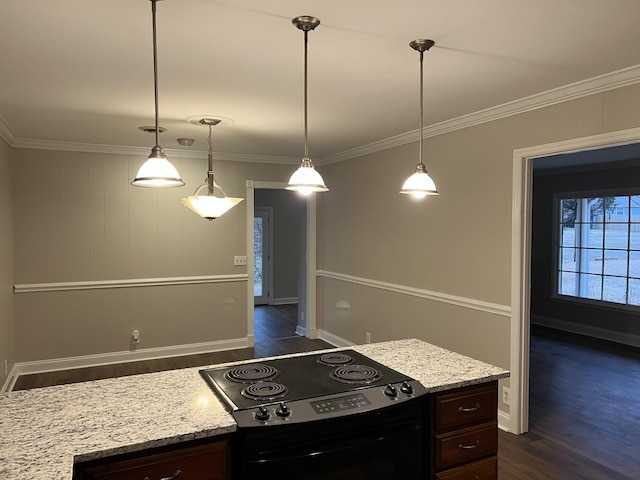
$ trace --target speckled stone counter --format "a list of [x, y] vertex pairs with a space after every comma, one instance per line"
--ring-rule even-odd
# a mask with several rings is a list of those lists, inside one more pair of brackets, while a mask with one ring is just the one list
[[[49, 480], [72, 479], [73, 463], [233, 432], [237, 429], [233, 418], [224, 408], [199, 375], [199, 367], [15, 392], [0, 395], [0, 480]], [[491, 381], [509, 376], [508, 371], [414, 339], [350, 347], [371, 358], [418, 380], [431, 392]]]

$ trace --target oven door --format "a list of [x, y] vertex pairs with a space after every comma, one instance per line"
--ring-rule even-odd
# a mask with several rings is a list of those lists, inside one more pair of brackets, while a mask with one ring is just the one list
[[250, 429], [240, 432], [232, 449], [234, 460], [231, 471], [233, 480], [277, 479], [282, 480], [361, 480], [377, 478], [412, 480], [427, 479], [428, 463], [424, 448], [423, 428], [420, 404], [409, 405], [405, 403], [402, 407], [332, 420], [288, 426], [278, 426]]

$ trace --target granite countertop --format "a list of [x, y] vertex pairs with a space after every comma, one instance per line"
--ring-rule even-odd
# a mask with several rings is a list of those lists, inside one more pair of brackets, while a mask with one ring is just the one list
[[[236, 427], [233, 417], [228, 413], [197, 372], [203, 367], [183, 369], [0, 394], [0, 479], [5, 480], [34, 480], [71, 479], [74, 462], [83, 461], [234, 432]], [[415, 339], [410, 339], [349, 347], [377, 361], [418, 380], [431, 392], [491, 381], [509, 376], [508, 371]]]

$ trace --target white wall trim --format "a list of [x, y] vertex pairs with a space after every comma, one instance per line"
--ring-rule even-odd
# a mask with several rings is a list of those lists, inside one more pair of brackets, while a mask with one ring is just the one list
[[298, 302], [298, 297], [283, 297], [279, 298], [274, 298], [273, 301], [273, 305], [282, 305], [297, 304]]
[[567, 153], [605, 148], [640, 142], [640, 127], [626, 130], [573, 139], [514, 150], [513, 155], [512, 220], [512, 252], [511, 299], [511, 332], [510, 377], [511, 407], [510, 411], [511, 431], [518, 434], [528, 432], [529, 408], [529, 375], [530, 309], [531, 220], [533, 173], [533, 160], [537, 158]]
[[16, 363], [12, 369], [8, 380], [3, 387], [3, 391], [10, 391], [18, 377], [22, 375], [108, 365], [145, 360], [158, 359], [188, 355], [202, 354], [244, 348], [248, 346], [248, 338], [231, 339], [198, 343], [124, 351], [54, 359]]
[[220, 275], [177, 277], [152, 278], [113, 280], [71, 282], [44, 283], [28, 284], [20, 284], [14, 285], [14, 293], [23, 293], [82, 290], [105, 289], [155, 286], [215, 283], [240, 282], [248, 280], [248, 274], [232, 274], [230, 275]]
[[509, 426], [510, 428], [511, 422], [510, 415], [498, 410], [498, 427], [502, 430], [508, 432], [510, 432]]
[[[112, 154], [146, 156], [150, 153], [150, 147], [143, 147], [120, 145], [92, 144], [32, 139], [23, 139], [11, 134], [11, 127], [7, 124], [3, 125], [0, 117], [0, 134], [11, 147], [42, 150], [79, 152]], [[299, 157], [292, 157], [216, 152], [216, 161], [222, 161], [252, 163], [279, 164], [296, 165], [300, 163]], [[168, 156], [172, 158], [195, 159], [207, 159], [207, 151], [180, 149], [164, 149]]]
[[316, 272], [318, 276], [335, 279], [365, 286], [371, 287], [402, 294], [450, 304], [465, 308], [468, 308], [506, 317], [511, 317], [511, 310], [509, 306], [486, 302], [478, 300], [415, 288], [397, 284], [362, 278], [330, 271], [320, 270]]
[[337, 347], [350, 347], [355, 345], [355, 344], [345, 339], [331, 333], [323, 329], [317, 329], [317, 337]]
[[599, 327], [571, 322], [564, 320], [531, 314], [531, 324], [538, 325], [554, 329], [600, 339], [618, 343], [635, 347], [640, 347], [640, 335], [606, 329]]

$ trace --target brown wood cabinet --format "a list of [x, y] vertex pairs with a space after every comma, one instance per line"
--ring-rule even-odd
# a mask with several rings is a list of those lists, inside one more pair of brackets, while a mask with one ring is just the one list
[[194, 442], [140, 452], [133, 454], [127, 454], [75, 465], [74, 473], [74, 480], [227, 480], [231, 477], [229, 471], [230, 455], [228, 438], [200, 442]]
[[432, 479], [437, 480], [497, 480], [497, 444], [498, 440], [497, 421], [497, 381], [438, 393], [431, 398], [431, 426], [430, 439], [432, 456], [431, 461]]

